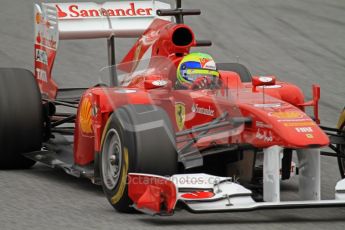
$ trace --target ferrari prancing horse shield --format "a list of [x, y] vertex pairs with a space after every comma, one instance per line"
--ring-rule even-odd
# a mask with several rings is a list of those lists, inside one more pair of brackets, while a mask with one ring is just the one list
[[176, 123], [179, 130], [180, 132], [184, 127], [184, 126], [186, 115], [185, 104], [181, 102], [177, 102], [176, 104], [175, 102], [175, 113]]

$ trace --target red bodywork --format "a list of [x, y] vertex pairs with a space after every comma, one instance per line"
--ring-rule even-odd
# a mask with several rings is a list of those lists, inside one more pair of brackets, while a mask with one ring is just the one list
[[[258, 148], [262, 148], [277, 145], [295, 149], [300, 148], [321, 147], [329, 145], [329, 139], [313, 120], [304, 113], [304, 106], [317, 106], [317, 98], [311, 102], [305, 104], [303, 93], [297, 86], [284, 82], [277, 82], [272, 86], [263, 88], [258, 86], [253, 89], [253, 83], [243, 83], [237, 73], [228, 71], [220, 71], [223, 84], [223, 89], [194, 91], [188, 90], [174, 90], [172, 86], [175, 82], [176, 72], [167, 76], [163, 76], [158, 73], [153, 73], [149, 76], [139, 76], [128, 82], [127, 86], [110, 88], [97, 87], [86, 90], [81, 99], [78, 110], [74, 140], [74, 149], [75, 163], [79, 165], [87, 165], [93, 161], [96, 153], [100, 151], [103, 130], [108, 118], [113, 111], [126, 104], [152, 104], [162, 107], [167, 111], [176, 132], [209, 122], [218, 117], [226, 110], [232, 116], [243, 116], [252, 118], [252, 124], [242, 125], [243, 131], [235, 135], [226, 134], [222, 136], [217, 135], [200, 139], [196, 145], [200, 148], [206, 148], [212, 143], [248, 143]], [[122, 71], [132, 72], [144, 56], [155, 57], [164, 57], [168, 59], [177, 67], [183, 55], [189, 53], [191, 48], [197, 44], [192, 31], [188, 26], [175, 24], [164, 20], [156, 19], [143, 35], [139, 39], [123, 60], [122, 63], [131, 63], [122, 65]], [[54, 98], [55, 83], [50, 79], [50, 73], [49, 78], [45, 85], [40, 84], [42, 92]], [[177, 121], [176, 105], [183, 104], [186, 116], [181, 128]], [[165, 80], [169, 83], [162, 87], [156, 87], [151, 83], [156, 80]], [[181, 35], [189, 35], [189, 40], [185, 40]], [[132, 89], [125, 93], [119, 89]], [[205, 112], [198, 113], [198, 108]]]

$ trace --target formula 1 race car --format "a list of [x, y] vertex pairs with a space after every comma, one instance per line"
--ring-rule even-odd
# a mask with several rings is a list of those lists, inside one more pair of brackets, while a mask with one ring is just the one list
[[[345, 179], [336, 184], [336, 200], [321, 200], [320, 187], [320, 154], [338, 157], [340, 170], [343, 177], [345, 164], [344, 111], [336, 129], [319, 126], [318, 103], [320, 96], [320, 86], [313, 85], [313, 100], [305, 102], [303, 92], [295, 85], [277, 80], [275, 76], [252, 76], [246, 67], [239, 63], [216, 63], [219, 74], [218, 83], [202, 89], [181, 89], [175, 87], [177, 69], [182, 59], [195, 47], [212, 46], [210, 41], [196, 39], [192, 29], [184, 23], [184, 15], [200, 15], [200, 10], [182, 9], [181, 0], [176, 0], [176, 9], [160, 1], [139, 0], [135, 1], [114, 1], [101, 4], [83, 2], [63, 3], [43, 3], [35, 5], [35, 73], [22, 69], [0, 69], [0, 169], [29, 168], [37, 162], [62, 169], [70, 175], [89, 178], [93, 183], [102, 185], [105, 195], [114, 208], [122, 212], [128, 212], [136, 209], [149, 214], [172, 215], [177, 205], [195, 213], [243, 211], [266, 209], [345, 206]], [[51, 76], [59, 40], [107, 38], [109, 62], [100, 72], [98, 84], [86, 89], [60, 89]], [[280, 181], [289, 179], [298, 175], [300, 201], [280, 201]], [[116, 37], [140, 37], [121, 62], [117, 64], [115, 59]], [[314, 108], [314, 116], [309, 116], [304, 112], [307, 105]], [[335, 152], [321, 152], [320, 148], [331, 147]]]

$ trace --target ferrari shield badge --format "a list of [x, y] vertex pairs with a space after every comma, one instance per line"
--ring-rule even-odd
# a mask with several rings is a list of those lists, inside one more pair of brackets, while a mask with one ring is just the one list
[[179, 130], [180, 132], [184, 127], [185, 119], [186, 115], [185, 104], [181, 102], [177, 102], [176, 104], [175, 102], [175, 111], [176, 123]]

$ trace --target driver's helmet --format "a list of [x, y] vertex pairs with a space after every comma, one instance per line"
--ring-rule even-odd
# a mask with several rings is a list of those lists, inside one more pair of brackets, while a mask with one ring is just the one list
[[178, 67], [177, 72], [177, 79], [176, 86], [179, 88], [192, 88], [195, 83], [199, 80], [204, 79], [207, 84], [204, 84], [205, 88], [214, 87], [217, 83], [219, 79], [219, 72], [217, 71], [216, 64], [213, 58], [209, 54], [199, 53], [192, 53], [185, 56], [181, 61]]

